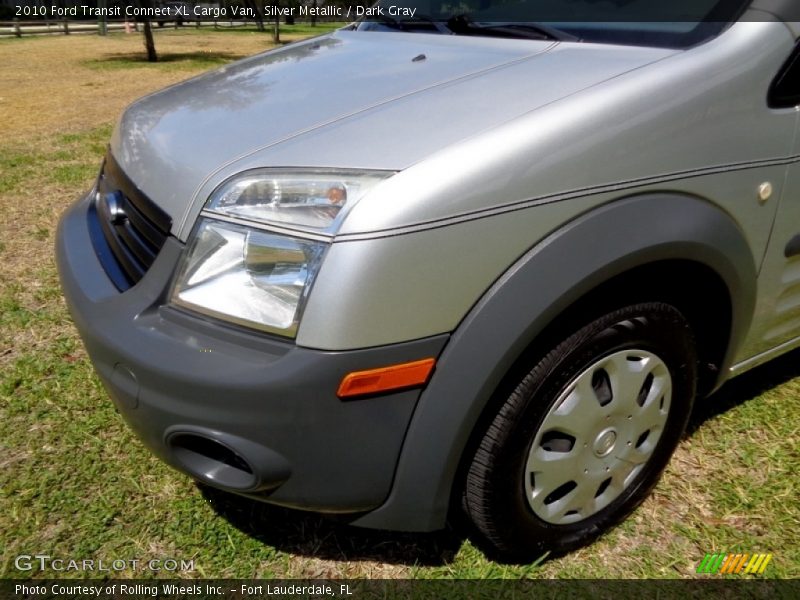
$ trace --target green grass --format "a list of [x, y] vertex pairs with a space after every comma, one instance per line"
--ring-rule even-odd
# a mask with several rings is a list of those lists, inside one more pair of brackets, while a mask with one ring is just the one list
[[42, 184], [59, 184], [77, 189], [93, 178], [99, 168], [99, 158], [104, 154], [111, 132], [111, 125], [105, 125], [90, 131], [77, 134], [73, 133], [56, 136], [55, 144], [48, 144], [49, 149], [44, 151], [39, 150], [33, 151], [24, 147], [5, 148], [0, 155], [0, 194], [17, 193], [26, 191], [32, 181]]
[[[314, 36], [346, 26], [346, 22], [320, 22], [315, 26], [305, 22], [292, 25], [281, 24], [280, 29], [280, 35], [299, 36]], [[272, 24], [267, 22], [265, 26], [268, 32]]]
[[[562, 558], [531, 565], [504, 565], [488, 560], [462, 529], [420, 535], [360, 530], [314, 515], [256, 503], [200, 488], [153, 457], [126, 427], [94, 373], [62, 300], [52, 255], [53, 239], [58, 213], [93, 180], [111, 132], [110, 124], [86, 130], [42, 134], [41, 138], [0, 140], [0, 361], [0, 577], [92, 577], [92, 572], [19, 572], [12, 566], [16, 555], [41, 553], [59, 557], [97, 560], [171, 558], [194, 560], [195, 570], [184, 577], [320, 577], [523, 578], [690, 577], [706, 552], [772, 552], [774, 557], [766, 577], [800, 577], [800, 352], [743, 376], [697, 409], [690, 431], [653, 496], [633, 516], [595, 544]], [[121, 573], [149, 578], [158, 572]]]
[[[141, 51], [108, 55], [85, 61], [85, 65], [91, 68], [103, 70], [120, 70], [135, 68], [155, 68], [166, 71], [183, 70], [187, 69], [196, 70], [210, 69], [244, 57], [244, 54], [229, 52], [198, 51], [192, 52], [159, 52], [158, 35], [166, 35], [172, 38], [203, 36], [209, 31], [208, 27], [199, 29], [189, 26], [177, 29], [165, 27], [155, 38], [156, 48], [159, 60], [154, 63], [148, 62], [145, 54]], [[316, 27], [306, 23], [292, 25], [280, 25], [281, 42], [286, 43], [304, 37], [322, 35], [341, 27], [345, 23], [319, 23]], [[251, 36], [266, 36], [265, 41], [272, 41], [272, 25], [265, 22], [265, 30], [259, 32], [255, 24], [228, 28], [222, 28], [214, 31], [223, 31], [227, 34], [235, 34]], [[159, 32], [160, 28], [155, 27], [154, 31]], [[110, 35], [125, 35], [119, 33]]]
[[179, 69], [194, 69], [201, 70], [223, 65], [245, 56], [226, 52], [208, 52], [200, 51], [190, 53], [166, 53], [159, 56], [159, 60], [154, 63], [148, 62], [146, 56], [141, 52], [113, 55], [91, 60], [85, 62], [86, 66], [93, 68], [107, 70], [115, 70], [141, 67], [156, 68], [169, 71]]
[[[310, 37], [324, 34], [344, 26], [348, 23], [344, 22], [318, 22], [314, 27], [308, 22], [303, 22], [292, 25], [288, 25], [284, 23], [280, 23], [279, 33], [281, 37], [286, 36], [295, 36]], [[265, 34], [271, 37], [275, 23], [264, 21], [264, 31], [259, 31], [254, 23], [243, 26], [238, 26], [227, 28], [221, 27], [217, 31], [222, 30], [232, 33], [256, 33], [261, 35]], [[195, 32], [202, 31], [203, 27], [199, 29], [187, 26], [181, 29], [187, 31], [191, 30]]]

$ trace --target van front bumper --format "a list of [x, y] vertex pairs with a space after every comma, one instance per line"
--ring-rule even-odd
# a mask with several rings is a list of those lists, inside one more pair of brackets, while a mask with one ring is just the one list
[[167, 305], [167, 293], [184, 244], [170, 237], [145, 277], [130, 289], [120, 294], [106, 275], [91, 244], [86, 217], [90, 199], [85, 197], [67, 210], [60, 222], [56, 244], [57, 262], [66, 302], [97, 372], [122, 416], [150, 450], [170, 465], [207, 484], [279, 504], [323, 512], [362, 513], [378, 506], [388, 497], [404, 437], [421, 391], [409, 390], [359, 400], [343, 401], [336, 396], [337, 386], [348, 372], [438, 356], [448, 338], [444, 335], [390, 346], [342, 352], [325, 352], [296, 346], [293, 342], [239, 329], [183, 312]]

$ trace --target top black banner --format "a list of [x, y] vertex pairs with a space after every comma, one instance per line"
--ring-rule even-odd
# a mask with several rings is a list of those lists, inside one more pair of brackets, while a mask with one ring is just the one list
[[455, 27], [465, 23], [522, 24], [546, 24], [550, 26], [579, 23], [588, 28], [592, 24], [615, 24], [620, 27], [627, 23], [671, 24], [676, 28], [688, 28], [699, 23], [729, 23], [735, 21], [800, 20], [800, 3], [795, 0], [628, 0], [457, 0], [380, 0], [373, 2], [338, 0], [257, 0], [248, 2], [175, 0], [62, 0], [49, 6], [37, 3], [29, 17], [91, 19], [100, 18], [125, 19], [226, 20], [323, 19], [347, 22], [362, 20], [390, 26], [415, 27], [426, 24]]

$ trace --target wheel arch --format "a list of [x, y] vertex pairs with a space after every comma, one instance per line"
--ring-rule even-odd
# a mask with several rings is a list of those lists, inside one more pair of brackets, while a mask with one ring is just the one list
[[622, 272], [601, 283], [578, 298], [542, 329], [521, 353], [505, 376], [513, 375], [518, 368], [530, 363], [531, 355], [557, 344], [559, 340], [593, 319], [627, 304], [650, 302], [661, 302], [672, 305], [682, 313], [692, 327], [696, 342], [699, 361], [698, 395], [705, 395], [716, 389], [721, 381], [723, 365], [729, 365], [728, 350], [731, 346], [733, 330], [733, 300], [726, 281], [712, 268], [700, 261], [683, 258], [669, 258], [646, 263]]
[[704, 392], [713, 389], [729, 365], [751, 322], [755, 301], [756, 264], [742, 231], [730, 216], [708, 201], [682, 194], [654, 193], [620, 199], [583, 214], [532, 247], [491, 286], [456, 329], [437, 363], [436, 373], [419, 400], [402, 449], [390, 495], [384, 505], [356, 520], [355, 525], [403, 530], [435, 530], [444, 526], [451, 503], [451, 492], [465, 453], [498, 388], [528, 356], [574, 324], [617, 302], [649, 300], [674, 301], [696, 329], [701, 360], [709, 365], [701, 382]]

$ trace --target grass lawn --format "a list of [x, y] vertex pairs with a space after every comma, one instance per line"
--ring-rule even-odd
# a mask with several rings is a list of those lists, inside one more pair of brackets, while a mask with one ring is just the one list
[[[269, 48], [271, 36], [250, 31], [220, 32], [158, 29], [155, 44], [166, 61], [153, 65], [143, 62], [141, 35], [67, 36], [0, 40], [3, 83], [0, 93], [0, 409], [0, 577], [27, 577], [13, 567], [16, 555], [42, 553], [56, 557], [97, 560], [171, 558], [194, 560], [195, 570], [186, 577], [347, 577], [416, 578], [535, 577], [573, 578], [638, 577], [691, 577], [706, 552], [773, 552], [768, 577], [800, 577], [800, 354], [796, 353], [744, 376], [698, 408], [692, 426], [653, 496], [626, 522], [592, 546], [559, 559], [528, 567], [493, 564], [459, 531], [418, 535], [358, 530], [315, 516], [235, 499], [200, 488], [150, 455], [126, 428], [94, 375], [61, 297], [52, 252], [57, 219], [65, 207], [91, 184], [115, 121], [126, 104], [137, 97], [211, 67]], [[126, 571], [119, 575], [149, 577], [156, 573]], [[82, 576], [48, 571], [34, 576]], [[293, 39], [288, 29], [282, 39]]]

